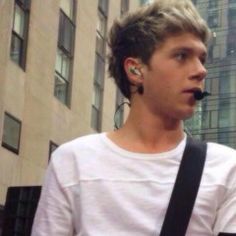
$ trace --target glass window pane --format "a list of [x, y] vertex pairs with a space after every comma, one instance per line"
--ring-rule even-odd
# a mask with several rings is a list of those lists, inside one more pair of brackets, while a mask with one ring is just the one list
[[63, 38], [63, 45], [66, 50], [71, 54], [72, 54], [73, 44], [74, 32], [74, 28], [71, 22], [67, 19], [66, 18], [65, 22]]
[[28, 9], [30, 5], [31, 0], [17, 0], [20, 1], [22, 5], [23, 5], [25, 9]]
[[98, 30], [100, 34], [104, 37], [105, 37], [106, 33], [106, 18], [101, 14], [102, 13], [98, 11], [98, 17], [97, 28], [97, 32]]
[[0, 205], [0, 235], [2, 235], [3, 221], [4, 213], [4, 209], [2, 205]]
[[209, 5], [208, 3], [209, 7], [210, 8], [216, 8], [218, 5], [218, 0], [209, 0]]
[[58, 50], [57, 53], [55, 69], [58, 73], [59, 74], [66, 80], [69, 81], [70, 75], [70, 66], [71, 60], [60, 50]]
[[206, 92], [207, 91], [211, 91], [211, 80], [212, 79], [208, 78], [205, 80], [205, 86], [204, 84], [205, 87]]
[[229, 134], [229, 132], [225, 132], [221, 131], [218, 133], [218, 142], [225, 145], [229, 145], [230, 141]]
[[55, 83], [54, 94], [62, 103], [66, 104], [67, 102], [68, 87], [68, 83], [64, 80], [58, 75], [56, 73], [55, 78]]
[[129, 9], [129, 0], [121, 0], [121, 15], [122, 15], [128, 11]]
[[20, 133], [20, 131], [21, 123], [12, 117], [7, 114], [5, 114], [4, 122], [3, 135], [3, 144], [7, 145], [8, 147], [12, 148], [16, 151], [20, 150], [19, 149]]
[[16, 4], [15, 3], [15, 8], [14, 23], [13, 30], [22, 38], [24, 38], [24, 30], [25, 18], [25, 14], [23, 10]]
[[205, 129], [209, 128], [210, 126], [210, 112], [208, 111], [204, 111], [202, 114], [202, 128]]
[[74, 4], [74, 0], [61, 0], [60, 5], [61, 8], [68, 17], [72, 20], [73, 20], [73, 14]]
[[104, 51], [105, 47], [105, 41], [103, 37], [101, 37], [101, 36], [97, 31], [96, 44], [96, 52], [100, 54], [98, 55], [105, 56], [104, 53], [105, 55], [105, 49]]
[[55, 69], [60, 75], [62, 72], [62, 51], [61, 50], [57, 50], [56, 63]]
[[155, 0], [140, 0], [140, 5], [143, 5], [150, 4]]
[[99, 0], [99, 7], [104, 14], [107, 15], [108, 9], [108, 0]]
[[211, 118], [210, 122], [211, 128], [217, 128], [218, 126], [218, 111], [210, 111]]
[[19, 38], [13, 33], [12, 35], [11, 46], [11, 50], [10, 55], [13, 61], [14, 61], [18, 64], [20, 64], [21, 53], [22, 49], [22, 40]]
[[219, 25], [218, 12], [216, 11], [211, 11], [213, 12], [209, 12], [208, 19], [208, 23], [210, 27], [218, 27]]
[[229, 26], [230, 28], [235, 27], [236, 27], [236, 7], [235, 9], [231, 8], [233, 9], [229, 9], [228, 16]]
[[54, 151], [58, 148], [58, 145], [51, 141], [50, 140], [49, 149], [49, 157], [48, 161], [50, 161], [51, 156]]
[[64, 78], [68, 81], [69, 81], [70, 73], [70, 59], [64, 54], [62, 58], [62, 74], [61, 74], [63, 77]]
[[226, 127], [230, 126], [230, 108], [229, 103], [226, 103], [222, 102], [221, 104], [220, 102], [219, 109], [218, 117], [219, 121], [219, 127]]
[[98, 110], [100, 107], [101, 95], [101, 91], [99, 87], [99, 85], [98, 87], [95, 83], [94, 87], [93, 100], [93, 104]]
[[236, 32], [235, 27], [231, 27], [232, 29], [228, 32], [227, 41], [227, 55], [234, 55], [235, 57], [236, 51], [236, 43], [235, 45]]
[[63, 12], [61, 12], [60, 17], [59, 37], [59, 46], [67, 51], [67, 53], [71, 56], [73, 56], [73, 52], [74, 36], [74, 26], [71, 22]]
[[95, 76], [94, 81], [95, 81], [102, 87], [103, 87], [104, 75], [105, 68], [105, 64], [103, 60], [100, 56], [96, 54], [95, 67]]
[[99, 131], [99, 111], [96, 107], [92, 106], [92, 115], [91, 124], [92, 128], [98, 131]]
[[219, 93], [222, 94], [229, 93], [230, 91], [230, 77], [228, 71], [224, 71], [226, 72], [222, 72], [220, 73], [219, 86]]

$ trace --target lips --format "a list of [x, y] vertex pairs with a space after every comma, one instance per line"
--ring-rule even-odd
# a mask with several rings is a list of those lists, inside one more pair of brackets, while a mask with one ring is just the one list
[[182, 91], [185, 93], [195, 93], [196, 91], [200, 91], [201, 93], [202, 89], [200, 88], [189, 88], [191, 89], [186, 89]]

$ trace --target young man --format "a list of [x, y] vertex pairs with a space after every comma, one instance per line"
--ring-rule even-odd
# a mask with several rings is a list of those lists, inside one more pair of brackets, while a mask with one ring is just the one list
[[[106, 236], [138, 236], [159, 235], [165, 216], [173, 187], [186, 143], [186, 135], [183, 130], [183, 120], [192, 116], [196, 105], [194, 91], [203, 90], [205, 76], [207, 72], [204, 66], [207, 52], [206, 46], [209, 35], [209, 31], [205, 23], [199, 15], [190, 0], [158, 0], [151, 5], [143, 8], [119, 21], [114, 22], [110, 34], [110, 41], [109, 71], [123, 93], [130, 101], [131, 106], [129, 115], [123, 127], [118, 130], [107, 133], [89, 135], [64, 144], [55, 151], [48, 169], [33, 227], [32, 236], [50, 235], [65, 236], [73, 235]], [[233, 149], [214, 143], [208, 143], [206, 161], [200, 186], [188, 227], [186, 235], [191, 236], [236, 235], [236, 153]]]

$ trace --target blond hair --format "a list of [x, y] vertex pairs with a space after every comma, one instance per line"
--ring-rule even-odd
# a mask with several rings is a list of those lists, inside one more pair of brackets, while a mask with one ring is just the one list
[[167, 37], [186, 32], [192, 33], [197, 37], [205, 44], [207, 44], [210, 33], [209, 29], [206, 23], [202, 18], [191, 1], [189, 0], [156, 0], [155, 2], [147, 6], [145, 6], [134, 12], [127, 14], [124, 18], [115, 20], [110, 30], [108, 43], [110, 48], [110, 53], [108, 58], [109, 64], [108, 68], [110, 76], [114, 78], [117, 85], [126, 98], [130, 99], [131, 95], [130, 88], [130, 84], [123, 66], [124, 60], [128, 57], [132, 57], [139, 58], [144, 63], [148, 65], [150, 59], [155, 49], [163, 43]]

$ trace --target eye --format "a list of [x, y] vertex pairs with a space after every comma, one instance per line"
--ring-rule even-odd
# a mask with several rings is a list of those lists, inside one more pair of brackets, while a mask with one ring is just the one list
[[183, 61], [188, 58], [186, 57], [188, 56], [186, 52], [179, 52], [175, 54], [175, 58], [179, 61]]

